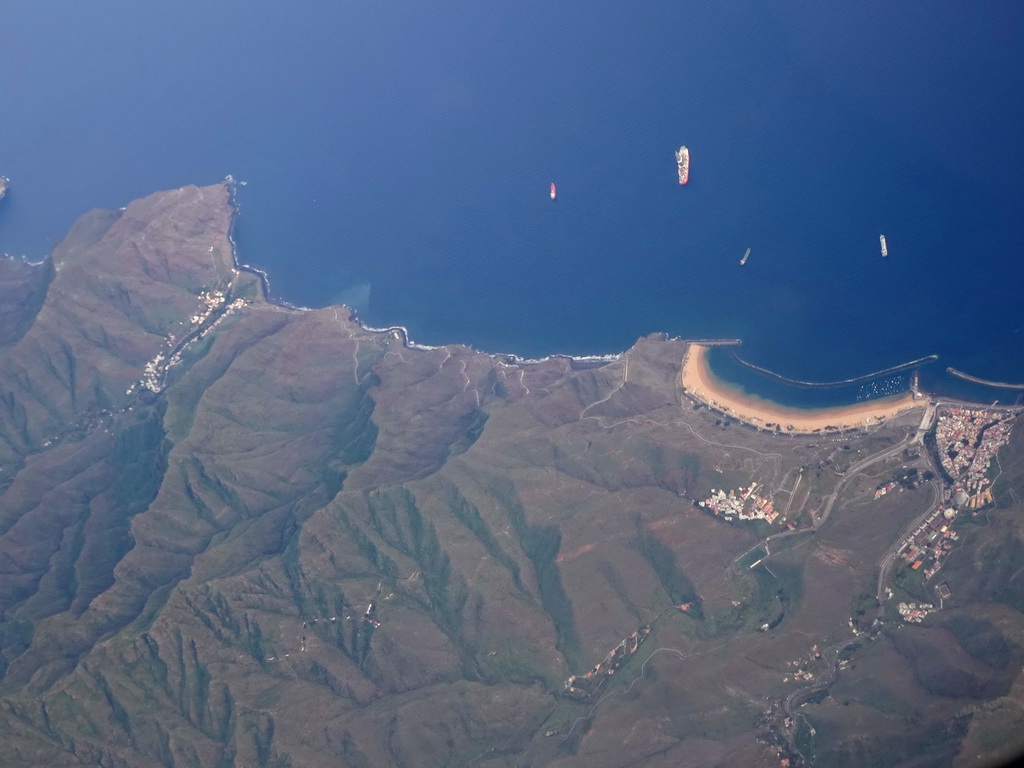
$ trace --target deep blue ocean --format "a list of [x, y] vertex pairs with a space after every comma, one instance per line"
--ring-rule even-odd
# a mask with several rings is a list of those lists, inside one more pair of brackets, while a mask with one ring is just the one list
[[[301, 306], [352, 303], [370, 326], [405, 325], [425, 345], [453, 342], [524, 355], [615, 353], [646, 333], [743, 338], [742, 358], [795, 379], [833, 382], [937, 353], [921, 373], [927, 386], [950, 389], [947, 365], [987, 379], [1024, 383], [1024, 318], [1021, 214], [1024, 204], [1024, 5], [1003, 0], [829, 3], [813, 0], [706, 0], [461, 2], [192, 0], [155, 4], [126, 0], [60, 4], [7, 0], [0, 6], [0, 170], [14, 185], [0, 208], [0, 249], [39, 258], [91, 207], [116, 208], [155, 190], [216, 182], [229, 173], [242, 182], [237, 236], [242, 260], [267, 270], [274, 295]], [[766, 394], [775, 385], [721, 359], [715, 367], [724, 376]], [[690, 183], [678, 186], [673, 151], [684, 143], [691, 151]], [[794, 388], [771, 396], [800, 403], [813, 395]], [[1013, 399], [1017, 393], [979, 390], [975, 397]], [[889, 258], [879, 256], [880, 233], [888, 238]]]

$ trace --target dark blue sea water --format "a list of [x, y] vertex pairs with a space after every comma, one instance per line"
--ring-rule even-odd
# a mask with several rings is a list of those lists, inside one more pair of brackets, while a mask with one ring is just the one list
[[[922, 375], [941, 387], [947, 365], [993, 380], [1024, 382], [1024, 350], [1020, 211], [1024, 208], [1024, 6], [1000, 0], [830, 3], [818, 0], [481, 2], [188, 0], [158, 4], [125, 0], [60, 4], [7, 0], [0, 7], [0, 170], [14, 185], [0, 209], [0, 248], [39, 257], [90, 207], [118, 207], [151, 191], [236, 176], [242, 210], [237, 233], [242, 258], [269, 271], [273, 293], [301, 306], [349, 301], [372, 326], [404, 324], [421, 343], [459, 342], [526, 355], [618, 352], [649, 331], [692, 337], [741, 337], [744, 358], [792, 378], [827, 381], [851, 377], [931, 354], [941, 355]], [[691, 148], [691, 183], [677, 186], [673, 151], [682, 143]], [[888, 236], [889, 258], [878, 252], [878, 234]], [[746, 246], [754, 249], [746, 267], [737, 264]], [[558, 183], [558, 201], [547, 199], [551, 181]]]

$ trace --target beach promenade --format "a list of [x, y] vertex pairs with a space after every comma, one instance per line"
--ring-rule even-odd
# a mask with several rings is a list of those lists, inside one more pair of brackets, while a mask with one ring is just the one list
[[692, 343], [688, 347], [681, 366], [680, 383], [686, 394], [738, 420], [756, 427], [792, 434], [828, 433], [869, 427], [911, 410], [925, 407], [928, 401], [926, 396], [919, 396], [909, 393], [857, 403], [847, 406], [813, 409], [787, 407], [747, 393], [716, 378], [710, 370], [706, 358], [708, 346]]

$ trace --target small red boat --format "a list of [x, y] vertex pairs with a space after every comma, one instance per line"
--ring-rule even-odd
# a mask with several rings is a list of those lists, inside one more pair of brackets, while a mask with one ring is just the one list
[[557, 195], [556, 186], [554, 183], [551, 183], [550, 188], [550, 198], [555, 201]]

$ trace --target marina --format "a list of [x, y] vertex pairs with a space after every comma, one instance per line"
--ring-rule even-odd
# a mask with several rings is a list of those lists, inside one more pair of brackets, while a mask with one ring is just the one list
[[829, 382], [817, 382], [805, 381], [789, 378], [762, 367], [749, 362], [739, 357], [737, 353], [733, 352], [732, 356], [737, 362], [746, 367], [754, 370], [779, 382], [800, 387], [839, 387], [867, 381], [921, 366], [934, 361], [938, 359], [938, 355], [930, 355], [870, 373], [842, 380]]

